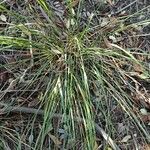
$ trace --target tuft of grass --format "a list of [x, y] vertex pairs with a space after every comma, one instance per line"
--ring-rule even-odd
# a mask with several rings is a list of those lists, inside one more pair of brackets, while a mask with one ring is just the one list
[[[132, 71], [132, 64], [140, 65], [149, 78], [148, 69], [143, 62], [136, 57], [137, 54], [146, 57], [150, 54], [131, 52], [130, 50], [113, 43], [106, 43], [104, 39], [111, 35], [125, 31], [130, 27], [134, 28], [133, 24], [125, 25], [126, 18], [118, 18], [114, 23], [111, 19], [106, 26], [102, 27], [98, 24], [93, 31], [90, 25], [92, 21], [92, 15], [86, 27], [79, 31], [79, 26], [78, 22], [80, 21], [79, 16], [75, 17], [72, 13], [73, 8], [68, 2], [69, 14], [66, 22], [63, 22], [65, 26], [58, 26], [57, 17], [48, 6], [48, 3], [42, 0], [38, 0], [36, 6], [28, 5], [25, 9], [27, 16], [7, 9], [4, 4], [0, 6], [1, 10], [10, 20], [10, 22], [5, 22], [5, 26], [0, 37], [0, 50], [2, 54], [8, 54], [19, 55], [19, 58], [12, 62], [8, 62], [0, 66], [6, 69], [17, 82], [15, 86], [17, 89], [19, 97], [25, 96], [27, 100], [34, 94], [38, 101], [38, 109], [44, 109], [44, 114], [41, 121], [38, 120], [38, 113], [34, 116], [30, 117], [27, 127], [22, 127], [20, 133], [9, 133], [9, 129], [2, 125], [0, 131], [4, 133], [5, 138], [1, 138], [1, 146], [5, 147], [5, 139], [12, 137], [11, 141], [17, 149], [29, 147], [36, 150], [40, 149], [57, 148], [61, 147], [64, 149], [97, 149], [97, 136], [95, 129], [95, 121], [101, 126], [104, 126], [109, 135], [115, 139], [116, 129], [111, 116], [112, 106], [120, 106], [125, 113], [137, 127], [146, 140], [150, 140], [148, 131], [144, 125], [133, 111], [133, 102], [128, 92], [124, 89], [125, 85], [130, 87], [131, 92], [135, 92], [135, 87], [131, 84], [127, 82], [128, 78], [132, 79], [132, 76], [128, 73]], [[149, 20], [137, 23], [136, 26], [140, 26], [149, 23]], [[2, 88], [1, 92], [6, 92], [2, 98], [3, 101], [8, 92], [6, 88]], [[57, 113], [63, 116], [61, 119], [52, 117]], [[76, 118], [81, 118], [83, 123], [76, 121]], [[12, 97], [18, 98], [14, 93]], [[78, 12], [81, 8], [79, 4]], [[74, 20], [74, 24], [69, 23]], [[105, 146], [108, 146], [106, 140]], [[27, 57], [23, 57], [25, 53]], [[31, 93], [35, 90], [39, 91]], [[28, 94], [26, 90], [30, 91]]]

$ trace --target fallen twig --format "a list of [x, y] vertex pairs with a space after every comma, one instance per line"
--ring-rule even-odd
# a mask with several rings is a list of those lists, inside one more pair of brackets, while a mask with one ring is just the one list
[[[2, 102], [0, 102], [0, 106], [1, 105], [5, 107], [4, 110], [4, 112], [15, 112], [28, 113], [42, 115], [44, 114], [44, 110], [39, 109], [31, 108], [16, 106], [8, 106], [10, 105]], [[114, 150], [120, 150], [120, 149], [114, 142], [108, 134], [96, 123], [95, 124], [95, 128], [98, 133], [100, 133], [103, 137], [109, 144]], [[58, 114], [53, 114], [53, 118], [62, 118], [63, 116], [64, 115]], [[79, 117], [77, 117], [74, 119], [78, 122], [83, 122], [83, 119]]]

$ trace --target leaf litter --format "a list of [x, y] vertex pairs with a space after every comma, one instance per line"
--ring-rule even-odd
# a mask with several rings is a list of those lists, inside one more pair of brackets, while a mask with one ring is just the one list
[[[128, 73], [126, 73], [132, 77], [127, 76], [127, 82], [131, 82], [133, 87], [132, 88], [132, 92], [128, 93], [133, 97], [135, 107], [137, 114], [141, 112], [141, 117], [142, 121], [146, 124], [150, 122], [150, 88], [149, 90], [150, 80], [147, 74], [148, 70], [143, 69], [140, 64], [134, 64], [127, 69]], [[140, 36], [140, 34], [145, 34], [150, 31], [148, 25], [141, 26], [140, 32], [133, 27], [129, 29], [121, 31], [121, 33], [115, 33], [119, 36], [114, 35], [110, 35], [104, 38], [105, 47], [113, 51], [113, 45], [111, 44], [116, 44], [124, 48], [128, 48], [130, 53], [135, 53], [131, 48], [137, 47], [137, 53], [139, 48], [144, 51], [148, 51], [150, 45], [149, 40], [149, 36]], [[145, 7], [149, 6], [149, 1], [133, 1], [131, 4], [129, 0], [124, 2], [115, 0], [107, 0], [104, 5], [107, 11], [103, 10], [101, 16], [104, 15], [104, 17], [100, 20], [93, 16], [93, 22], [101, 22], [101, 27], [106, 26], [110, 21], [109, 15], [113, 15], [116, 20], [119, 15], [124, 16], [140, 9], [145, 6]], [[13, 82], [19, 79], [10, 77], [17, 73], [11, 73], [9, 69], [4, 67], [0, 74], [0, 79], [3, 83], [9, 80], [7, 84], [7, 88], [2, 88], [1, 93], [1, 99], [5, 98], [5, 99], [14, 97], [19, 97], [20, 93], [15, 94], [14, 92], [9, 92], [16, 89], [18, 90], [22, 88], [21, 86], [17, 89], [17, 87], [20, 84], [16, 82]], [[120, 111], [120, 107], [113, 104], [112, 108], [112, 112], [115, 122], [118, 123], [119, 132], [125, 132], [119, 139], [122, 143], [131, 143], [128, 141], [132, 141], [132, 136], [129, 134], [125, 136], [126, 128], [130, 128], [124, 121], [123, 122], [124, 118], [128, 120], [124, 113]], [[63, 26], [65, 25], [65, 21], [68, 7], [67, 9], [64, 2], [58, 1], [54, 1], [52, 8], [55, 12], [57, 17], [58, 17], [57, 24], [61, 24], [64, 23]], [[30, 107], [39, 106], [39, 101], [37, 100], [38, 94], [35, 92], [29, 94], [28, 92], [24, 92], [23, 98], [28, 100], [24, 104], [25, 106]], [[88, 17], [92, 12], [90, 12], [90, 4], [87, 3], [86, 8], [82, 12], [80, 20], [81, 20], [81, 30], [87, 25], [87, 21]], [[7, 1], [7, 5], [16, 11], [24, 7], [25, 4], [13, 3], [11, 1]], [[58, 148], [61, 144], [61, 141], [54, 134], [48, 133], [51, 139]], [[143, 19], [148, 18], [148, 11], [144, 15], [139, 17], [138, 19], [133, 17], [126, 22], [131, 21], [136, 22]], [[148, 56], [142, 57], [134, 55], [136, 57], [140, 57], [141, 62], [149, 62]], [[76, 0], [71, 3], [71, 8], [72, 6], [75, 10], [79, 2], [80, 1]], [[1, 21], [6, 22], [8, 17], [2, 14], [0, 16]], [[32, 133], [28, 138], [30, 143], [32, 143], [35, 137]], [[93, 7], [93, 14], [95, 14], [94, 10], [98, 3], [96, 0], [96, 4], [93, 4], [94, 8]], [[122, 67], [126, 67], [125, 61], [123, 64], [117, 64]], [[149, 145], [144, 145], [145, 150], [148, 150]], [[107, 30], [114, 27], [111, 23]], [[59, 56], [60, 50], [54, 50]], [[11, 58], [18, 54], [14, 52], [13, 56], [10, 56], [10, 60]], [[31, 102], [28, 101], [30, 96], [32, 97]], [[21, 115], [26, 120], [28, 117]], [[72, 25], [66, 25], [68, 29]], [[124, 87], [126, 91], [130, 87]], [[90, 25], [92, 29], [93, 27], [92, 22]], [[139, 37], [134, 38], [138, 33]], [[19, 55], [22, 57], [24, 55], [23, 53]], [[135, 130], [136, 134], [140, 132]], [[48, 1], [51, 5], [52, 1]], [[11, 127], [16, 126], [14, 125], [10, 125]], [[7, 53], [6, 56], [11, 54]], [[134, 80], [137, 79], [138, 83]], [[73, 25], [75, 23], [69, 23]], [[16, 121], [17, 119], [17, 113], [16, 115]], [[11, 116], [10, 114], [10, 118], [14, 118]], [[119, 135], [117, 135], [116, 138], [117, 139]], [[18, 120], [21, 117], [19, 116]], [[17, 60], [13, 60], [14, 62]], [[26, 56], [29, 57], [31, 56]], [[131, 127], [132, 129], [132, 124]]]

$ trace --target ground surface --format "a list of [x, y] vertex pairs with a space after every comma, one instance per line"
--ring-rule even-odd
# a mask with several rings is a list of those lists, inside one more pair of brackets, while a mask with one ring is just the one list
[[[8, 47], [8, 51], [0, 52], [0, 96], [2, 108], [1, 107], [0, 114], [1, 126], [4, 126], [1, 130], [2, 138], [5, 142], [5, 148], [14, 149], [13, 135], [20, 134], [23, 142], [30, 144], [35, 140], [39, 130], [41, 129], [42, 119], [41, 113], [38, 114], [34, 123], [34, 128], [38, 129], [33, 136], [28, 128], [33, 119], [33, 115], [38, 108], [40, 108], [40, 104], [39, 100], [48, 79], [40, 77], [40, 80], [34, 82], [32, 86], [27, 86], [40, 63], [35, 66], [31, 69], [26, 70], [28, 62], [15, 65], [14, 64], [20, 60], [28, 60], [30, 57], [30, 53], [21, 51], [9, 51], [9, 45]], [[144, 63], [146, 67], [150, 69], [150, 58], [149, 54], [150, 48], [150, 0], [139, 0], [135, 1], [131, 0], [88, 0], [83, 2], [83, 7], [77, 16], [78, 24], [76, 32], [81, 32], [85, 29], [87, 24], [89, 24], [90, 31], [92, 36], [92, 40], [97, 40], [97, 26], [104, 28], [110, 20], [110, 18], [116, 20], [120, 17], [132, 16], [125, 20], [123, 24], [124, 25], [134, 24], [134, 27], [115, 35], [115, 34], [107, 36], [104, 40], [102, 47], [110, 48], [109, 41], [131, 51], [136, 49], [136, 52], [143, 52], [147, 54], [146, 57], [141, 56], [137, 56]], [[136, 124], [122, 109], [120, 105], [113, 101], [114, 97], [110, 97], [110, 99], [105, 99], [106, 101], [102, 103], [100, 102], [102, 108], [109, 110], [102, 113], [100, 109], [93, 109], [95, 115], [95, 119], [98, 124], [105, 129], [119, 147], [123, 150], [149, 150], [150, 148], [146, 139], [139, 129]], [[133, 65], [133, 70], [130, 74], [132, 78], [126, 78], [126, 84], [121, 87], [124, 90], [129, 94], [132, 99], [133, 111], [141, 120], [140, 122], [143, 126], [146, 132], [150, 135], [150, 71], [147, 69], [146, 75], [139, 65]], [[52, 8], [54, 12], [55, 22], [62, 29], [66, 28], [75, 22], [67, 22], [67, 17], [68, 11], [65, 1], [55, 1], [47, 0], [48, 7]], [[45, 20], [48, 20], [35, 1], [25, 1], [5, 0], [7, 1], [2, 3], [9, 9], [16, 13], [18, 13], [25, 16], [29, 14], [28, 9], [28, 3], [36, 8], [39, 16]], [[1, 17], [0, 27], [1, 35], [15, 36], [18, 31], [13, 31], [13, 28], [6, 28], [10, 25], [5, 23], [5, 17], [7, 18], [9, 23], [19, 22], [19, 16], [17, 19], [13, 15], [0, 12], [4, 17]], [[55, 128], [52, 132], [51, 139], [53, 145], [57, 145], [56, 147], [62, 148], [61, 143], [65, 135], [64, 130], [59, 128], [59, 134], [55, 136]], [[107, 142], [103, 139], [101, 135], [97, 134], [98, 149], [105, 149], [110, 150], [110, 147], [105, 146]], [[94, 108], [96, 108], [96, 102], [103, 99], [99, 93], [95, 89], [93, 93], [93, 102]], [[78, 0], [75, 0], [72, 4], [76, 15], [78, 12]], [[73, 149], [72, 145], [74, 143], [82, 148], [80, 141], [74, 141], [65, 149]], [[52, 124], [54, 126], [59, 124], [59, 120], [54, 119]], [[115, 25], [115, 21], [106, 31], [112, 30]], [[146, 23], [140, 27], [136, 25], [140, 22], [144, 22]], [[63, 29], [60, 38], [66, 38]], [[125, 68], [129, 68], [131, 67], [127, 64], [122, 66]], [[93, 16], [90, 22], [89, 21], [90, 16]], [[29, 149], [25, 145], [23, 149]], [[29, 20], [33, 20], [31, 15]], [[18, 76], [21, 77], [18, 82]], [[136, 13], [138, 15], [131, 16]], [[19, 32], [18, 35], [22, 36]], [[121, 64], [117, 65], [121, 67]], [[45, 141], [47, 144], [49, 141]], [[10, 106], [5, 105], [6, 103]], [[138, 12], [142, 10], [139, 14]]]

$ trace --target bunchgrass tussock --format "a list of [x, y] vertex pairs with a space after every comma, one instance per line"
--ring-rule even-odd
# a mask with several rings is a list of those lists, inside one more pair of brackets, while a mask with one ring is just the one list
[[[74, 4], [69, 0], [67, 4], [66, 19], [54, 12], [53, 7], [49, 7], [49, 3], [43, 0], [38, 0], [34, 5], [26, 4], [24, 8], [24, 13], [18, 12], [12, 9], [8, 9], [6, 4], [0, 4], [0, 12], [7, 16], [7, 21], [3, 23], [3, 30], [0, 31], [0, 55], [13, 56], [13, 59], [4, 62], [0, 67], [8, 71], [12, 79], [17, 82], [10, 89], [6, 88], [10, 81], [6, 81], [6, 86], [1, 86], [1, 101], [9, 97], [8, 102], [26, 106], [30, 98], [38, 100], [36, 102], [37, 114], [25, 118], [22, 123], [20, 129], [17, 134], [17, 129], [8, 129], [3, 122], [0, 127], [0, 131], [3, 135], [0, 139], [0, 147], [6, 148], [9, 142], [13, 143], [12, 147], [23, 149], [29, 148], [34, 149], [53, 149], [57, 148], [68, 149], [88, 149], [90, 150], [98, 148], [98, 139], [101, 135], [97, 135], [95, 128], [95, 122], [103, 127], [111, 137], [115, 139], [117, 133], [111, 112], [114, 107], [120, 107], [122, 112], [126, 114], [139, 131], [145, 140], [149, 140], [149, 134], [144, 124], [133, 110], [133, 101], [129, 92], [133, 92], [137, 89], [127, 80], [137, 80], [132, 77], [133, 68], [133, 64], [141, 67], [146, 78], [150, 77], [145, 63], [140, 60], [138, 56], [146, 57], [150, 54], [143, 52], [130, 51], [127, 47], [121, 47], [121, 45], [108, 41], [108, 37], [112, 37], [118, 34], [126, 32], [130, 28], [134, 29], [134, 25], [139, 26], [149, 23], [149, 20], [139, 22], [135, 24], [124, 24], [129, 17], [111, 18], [103, 27], [99, 24], [92, 26], [92, 20], [97, 17], [93, 14], [89, 15], [88, 22], [82, 28], [80, 23], [81, 19], [79, 14], [84, 3], [79, 2], [78, 7], [74, 10]], [[25, 102], [17, 101], [19, 97], [25, 97]], [[43, 116], [39, 116], [38, 113], [42, 108], [44, 111]], [[54, 117], [54, 113], [62, 115], [60, 118]], [[107, 147], [108, 144], [106, 140], [103, 144]], [[83, 122], [76, 121], [81, 118]], [[15, 89], [17, 94], [12, 93]], [[9, 93], [11, 89], [12, 94]]]

